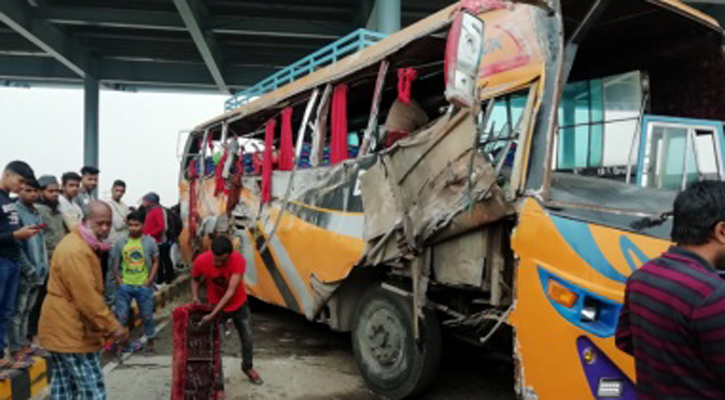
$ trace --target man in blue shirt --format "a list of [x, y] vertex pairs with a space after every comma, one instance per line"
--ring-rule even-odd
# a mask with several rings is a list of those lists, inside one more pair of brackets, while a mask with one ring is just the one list
[[[20, 242], [21, 249], [19, 258], [20, 276], [14, 313], [8, 335], [10, 353], [15, 361], [26, 361], [29, 357], [31, 348], [28, 336], [28, 328], [30, 313], [34, 306], [41, 287], [45, 282], [49, 271], [48, 255], [43, 230], [30, 239]], [[17, 208], [21, 222], [23, 226], [42, 226], [43, 222], [41, 216], [35, 207], [35, 203], [38, 199], [40, 191], [39, 183], [34, 179], [26, 179], [22, 189], [18, 195]]]
[[11, 192], [18, 193], [26, 180], [35, 179], [33, 170], [29, 165], [21, 161], [13, 161], [6, 166], [2, 174], [2, 180], [0, 180], [0, 369], [9, 363], [5, 358], [4, 350], [8, 324], [14, 312], [20, 269], [18, 262], [20, 254], [20, 247], [17, 241], [31, 239], [41, 228], [37, 226], [30, 226], [22, 227], [16, 204], [9, 196]]

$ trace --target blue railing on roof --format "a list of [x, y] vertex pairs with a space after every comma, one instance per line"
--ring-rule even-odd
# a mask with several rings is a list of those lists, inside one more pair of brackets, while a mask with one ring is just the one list
[[373, 45], [387, 37], [387, 35], [377, 32], [364, 29], [358, 29], [302, 59], [288, 66], [251, 87], [237, 93], [225, 102], [225, 110], [230, 110], [238, 107], [256, 98], [279, 88], [315, 71], [320, 68], [334, 63], [347, 56]]

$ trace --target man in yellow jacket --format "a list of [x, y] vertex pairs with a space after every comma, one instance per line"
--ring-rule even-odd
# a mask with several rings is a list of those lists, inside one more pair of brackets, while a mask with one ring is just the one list
[[51, 353], [53, 364], [51, 382], [51, 400], [75, 399], [94, 400], [105, 400], [106, 396], [99, 351], [104, 346], [104, 337], [111, 336], [117, 340], [125, 340], [125, 331], [108, 308], [103, 297], [104, 285], [99, 254], [111, 246], [103, 240], [109, 235], [112, 224], [112, 210], [106, 203], [93, 201], [88, 204], [83, 222], [60, 242], [55, 251], [51, 263], [47, 295], [42, 308], [39, 330], [40, 345]]

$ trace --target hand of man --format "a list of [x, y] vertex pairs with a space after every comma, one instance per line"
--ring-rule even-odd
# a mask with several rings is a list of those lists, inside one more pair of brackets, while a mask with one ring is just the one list
[[122, 284], [122, 280], [121, 276], [117, 275], [115, 276], [115, 280], [118, 286], [121, 286]]
[[14, 232], [13, 233], [13, 237], [16, 239], [22, 240], [26, 240], [31, 238], [41, 230], [36, 226], [26, 226]]
[[112, 337], [116, 342], [123, 342], [127, 340], [128, 338], [128, 334], [124, 328], [123, 327], [119, 327], [118, 329], [113, 332]]
[[144, 286], [148, 288], [152, 288], [153, 284], [153, 280], [152, 279], [148, 279], [144, 282]]
[[202, 318], [200, 322], [200, 326], [202, 326], [210, 323], [214, 318], [211, 314], [207, 314]]
[[192, 303], [195, 304], [201, 304], [200, 298], [196, 297], [192, 299]]

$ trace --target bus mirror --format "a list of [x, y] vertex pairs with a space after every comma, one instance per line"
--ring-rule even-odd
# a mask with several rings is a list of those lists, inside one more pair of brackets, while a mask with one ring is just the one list
[[459, 11], [454, 18], [452, 26], [448, 35], [445, 58], [445, 72], [446, 88], [445, 92], [447, 100], [456, 106], [470, 108], [477, 102], [476, 90], [483, 51], [484, 23], [481, 19], [465, 11]]

